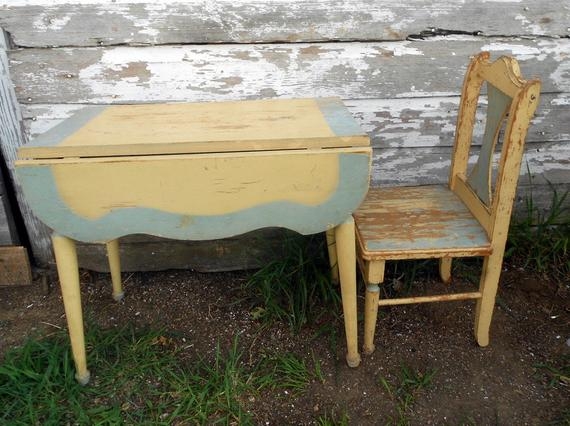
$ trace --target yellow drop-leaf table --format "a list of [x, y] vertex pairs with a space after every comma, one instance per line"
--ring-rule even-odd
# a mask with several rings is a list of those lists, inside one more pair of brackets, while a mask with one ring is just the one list
[[130, 234], [147, 234], [176, 239], [197, 240], [224, 238], [266, 227], [283, 227], [305, 234], [327, 231], [331, 263], [338, 263], [346, 331], [348, 364], [355, 367], [360, 361], [357, 345], [356, 286], [354, 225], [351, 214], [362, 201], [368, 189], [371, 152], [369, 140], [339, 99], [335, 98], [242, 101], [234, 102], [119, 105], [85, 108], [19, 150], [16, 171], [28, 203], [38, 218], [54, 231], [52, 240], [63, 297], [78, 381], [87, 384], [89, 377], [86, 360], [82, 312], [75, 241], [106, 243], [115, 299], [122, 298], [118, 238]]

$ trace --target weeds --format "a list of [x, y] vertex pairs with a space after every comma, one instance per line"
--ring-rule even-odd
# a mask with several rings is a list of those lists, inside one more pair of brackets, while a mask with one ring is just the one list
[[414, 402], [418, 392], [430, 386], [436, 370], [432, 369], [422, 372], [418, 370], [414, 370], [402, 364], [400, 370], [397, 384], [392, 384], [383, 376], [379, 377], [379, 382], [389, 395], [393, 399], [397, 402], [398, 419], [393, 422], [399, 425], [404, 425], [408, 424], [406, 413]]
[[255, 318], [268, 323], [275, 321], [287, 321], [292, 331], [297, 332], [306, 324], [312, 322], [317, 316], [319, 312], [332, 312], [338, 312], [340, 304], [340, 297], [337, 287], [331, 284], [329, 263], [327, 258], [325, 242], [321, 235], [310, 237], [294, 235], [285, 238], [285, 253], [282, 258], [271, 262], [253, 274], [244, 286], [247, 293], [251, 295], [251, 300], [256, 306], [251, 310]]
[[570, 355], [567, 354], [562, 356], [559, 362], [554, 365], [550, 363], [544, 363], [536, 364], [535, 367], [545, 372], [549, 378], [549, 382], [548, 386], [553, 387], [559, 385], [570, 386]]
[[550, 207], [543, 211], [536, 206], [533, 199], [532, 188], [525, 200], [525, 216], [513, 219], [510, 229], [505, 257], [520, 261], [524, 268], [529, 268], [541, 273], [545, 273], [560, 281], [566, 280], [570, 273], [570, 209], [564, 205], [570, 193], [559, 194], [552, 184], [550, 186], [553, 194]]
[[333, 413], [331, 414], [326, 413], [317, 419], [317, 426], [349, 426], [349, 418], [345, 411], [340, 416]]
[[88, 329], [89, 363], [93, 374], [91, 383], [85, 387], [78, 385], [74, 378], [74, 371], [66, 333], [61, 331], [45, 338], [29, 339], [24, 345], [9, 352], [0, 366], [0, 423], [16, 425], [43, 424], [149, 424], [157, 425], [178, 424], [251, 424], [253, 420], [246, 408], [248, 399], [265, 389], [286, 389], [301, 393], [315, 374], [308, 370], [304, 361], [290, 354], [267, 358], [262, 365], [248, 366], [244, 363], [236, 339], [227, 351], [223, 351], [218, 344], [212, 359], [201, 358], [191, 361], [179, 346], [176, 339], [168, 336], [164, 332], [148, 330], [136, 331], [130, 327], [103, 331], [92, 325]]

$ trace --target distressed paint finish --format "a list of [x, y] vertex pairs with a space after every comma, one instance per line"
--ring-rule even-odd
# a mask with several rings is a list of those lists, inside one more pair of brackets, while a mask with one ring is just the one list
[[[140, 233], [177, 239], [204, 240], [229, 237], [264, 227], [284, 227], [305, 234], [321, 232], [342, 222], [359, 204], [365, 196], [368, 185], [370, 155], [363, 148], [353, 152], [329, 150], [291, 154], [285, 151], [240, 158], [229, 163], [219, 156], [181, 159], [178, 164], [174, 155], [163, 160], [154, 158], [138, 161], [134, 158], [109, 162], [104, 159], [96, 184], [87, 182], [94, 174], [85, 172], [84, 163], [70, 164], [64, 175], [68, 178], [58, 183], [64, 188], [59, 187], [50, 165], [34, 165], [32, 161], [19, 163], [17, 171], [28, 201], [37, 216], [51, 228], [76, 240], [89, 242], [104, 241], [131, 234]], [[192, 168], [207, 168], [214, 167], [209, 181], [200, 181], [183, 188], [185, 180], [184, 170], [191, 180]], [[296, 176], [304, 176], [303, 170], [291, 173], [297, 166], [306, 168], [312, 177], [310, 181], [294, 183]], [[227, 173], [245, 168], [255, 175], [230, 177]], [[337, 185], [332, 188], [321, 180], [329, 175]], [[165, 174], [155, 175], [156, 161]], [[106, 189], [114, 186], [120, 190], [108, 194]], [[302, 201], [293, 194], [299, 190]], [[210, 202], [216, 203], [217, 209], [213, 211]], [[329, 186], [329, 191], [323, 192], [323, 186]], [[90, 163], [96, 168], [98, 163]], [[59, 163], [57, 167], [67, 167]]]
[[25, 200], [19, 183], [14, 177], [14, 161], [17, 156], [17, 149], [26, 143], [27, 139], [23, 124], [22, 112], [16, 98], [15, 92], [11, 81], [4, 35], [0, 28], [0, 147], [2, 154], [2, 160], [5, 161], [12, 180], [21, 214], [25, 222], [28, 234], [34, 254], [40, 262], [46, 262], [52, 257], [50, 246], [49, 231], [34, 215]]
[[[570, 53], [570, 39], [510, 40], [490, 44], [484, 39], [469, 37], [435, 39], [421, 42], [363, 43], [232, 45], [83, 48], [15, 50], [10, 56], [18, 99], [23, 103], [135, 103], [146, 102], [235, 100], [278, 97], [323, 97], [338, 96], [345, 99], [442, 96], [458, 94], [457, 88], [461, 86], [465, 59], [484, 48], [494, 48], [493, 55], [505, 54], [513, 55], [522, 61], [523, 70], [530, 75], [541, 75], [544, 81], [543, 90], [547, 92], [570, 92], [570, 80], [565, 77], [570, 70], [566, 59]], [[423, 69], [422, 78], [418, 78], [417, 69]]]
[[498, 142], [499, 133], [503, 124], [511, 102], [511, 98], [491, 85], [487, 85], [488, 107], [485, 122], [485, 130], [483, 135], [481, 148], [476, 163], [469, 174], [468, 182], [482, 201], [488, 206], [490, 206], [492, 197], [491, 193], [493, 156]]
[[380, 188], [371, 191], [354, 216], [358, 226], [358, 235], [364, 258], [369, 259], [375, 254], [381, 252], [383, 256], [391, 258], [409, 258], [413, 252], [424, 254], [429, 252], [431, 257], [439, 257], [442, 253], [449, 253], [449, 247], [455, 247], [457, 253], [468, 253], [481, 255], [490, 254], [490, 242], [485, 231], [456, 195], [444, 186], [428, 186]]
[[[417, 303], [452, 300], [477, 299], [474, 330], [478, 344], [486, 347], [489, 343], [489, 332], [513, 204], [528, 126], [540, 100], [540, 80], [522, 80], [519, 64], [512, 57], [502, 57], [491, 63], [488, 51], [471, 58], [462, 88], [448, 187], [432, 186], [377, 188], [371, 189], [362, 205], [354, 214], [361, 267], [366, 271], [375, 266], [383, 271], [386, 260], [440, 258], [440, 275], [445, 282], [450, 278], [450, 257], [483, 256], [484, 260], [478, 292], [431, 296], [419, 298], [404, 298], [388, 302], [378, 301], [377, 280], [367, 282], [364, 341], [364, 352], [374, 352], [374, 334], [378, 305]], [[486, 128], [482, 152], [483, 160], [475, 164], [475, 179], [468, 179], [469, 158], [481, 87], [486, 83], [499, 90], [495, 93], [491, 92], [489, 97], [488, 116], [490, 123]], [[478, 192], [482, 179], [477, 178], [477, 169], [488, 164], [496, 139], [498, 123], [505, 115], [505, 106], [508, 106], [500, 158], [496, 168], [496, 177], [491, 200], [482, 199]], [[475, 189], [469, 184], [474, 180], [476, 185]]]
[[[374, 147], [378, 149], [451, 147], [453, 143], [457, 113], [459, 102], [459, 96], [438, 97], [439, 96], [424, 98], [370, 99], [350, 99], [343, 102], [364, 132], [368, 134]], [[536, 143], [570, 141], [570, 121], [566, 119], [570, 105], [570, 94], [566, 93], [548, 94], [541, 94], [541, 105], [534, 118], [527, 137], [527, 146]], [[21, 109], [28, 138], [33, 139], [46, 132], [81, 109], [98, 109], [100, 105], [66, 104], [23, 104]], [[474, 131], [475, 145], [479, 145], [484, 129], [476, 126]], [[484, 112], [482, 108], [477, 117], [478, 122], [484, 120]]]
[[[112, 103], [134, 103], [287, 97], [342, 96], [361, 126], [370, 134], [375, 150], [372, 184], [443, 183], [446, 178], [443, 168], [450, 152], [441, 148], [452, 146], [459, 86], [467, 57], [481, 50], [490, 50], [494, 56], [505, 53], [520, 59], [526, 75], [538, 75], [544, 82], [540, 108], [526, 141], [531, 175], [535, 176], [533, 197], [549, 207], [547, 179], [557, 182], [556, 187], [562, 190], [570, 185], [569, 163], [570, 122], [567, 118], [570, 46], [568, 37], [569, 8], [557, 1], [434, 1], [427, 4], [419, 0], [395, 4], [386, 0], [345, 2], [262, 0], [212, 1], [72, 0], [6, 0], [0, 3], [0, 25], [10, 32], [16, 49], [7, 52], [27, 128], [33, 138], [80, 105], [89, 107]], [[52, 259], [45, 230], [21, 202], [37, 258]], [[432, 27], [484, 33], [475, 37], [454, 35], [429, 37], [423, 42], [412, 36]], [[12, 171], [16, 145], [2, 145], [9, 167]], [[252, 44], [218, 45], [227, 42]], [[528, 188], [518, 189], [521, 197]], [[113, 50], [100, 47], [118, 45]]]
[[339, 98], [322, 98], [318, 99], [262, 100], [215, 103], [183, 103], [115, 106], [85, 108], [78, 111], [69, 119], [36, 138], [32, 144], [19, 148], [20, 158], [100, 157], [104, 156], [228, 152], [344, 147], [349, 146], [369, 146], [369, 138], [362, 132]]
[[129, 234], [143, 233], [174, 238], [200, 240], [228, 237], [263, 227], [282, 226], [306, 234], [316, 233], [333, 227], [344, 221], [363, 199], [368, 186], [370, 153], [369, 140], [361, 131], [339, 99], [295, 99], [194, 104], [162, 104], [108, 107], [104, 109], [82, 110], [19, 151], [18, 174], [31, 205], [38, 216], [59, 234], [83, 241], [105, 241]]
[[130, 44], [218, 43], [222, 42], [245, 43], [285, 41], [289, 42], [347, 40], [401, 40], [410, 35], [417, 34], [431, 27], [461, 30], [466, 32], [496, 35], [530, 36], [567, 34], [567, 24], [570, 20], [570, 11], [555, 1], [506, 1], [496, 2], [474, 1], [468, 2], [432, 1], [427, 8], [425, 2], [418, 0], [395, 3], [387, 0], [327, 1], [303, 0], [294, 2], [281, 0], [164, 1], [126, 1], [106, 0], [97, 2], [75, 0], [72, 5], [66, 1], [34, 1], [8, 0], [0, 10], [0, 24], [13, 34], [14, 42], [20, 46], [33, 47], [78, 45], [89, 46]]

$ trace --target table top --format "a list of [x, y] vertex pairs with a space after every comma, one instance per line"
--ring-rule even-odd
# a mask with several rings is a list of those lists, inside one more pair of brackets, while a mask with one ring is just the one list
[[369, 139], [339, 98], [314, 98], [310, 99], [279, 99], [225, 102], [152, 104], [93, 106], [85, 108], [37, 138], [31, 143], [19, 149], [19, 159], [46, 159], [74, 157], [93, 157], [139, 155], [211, 153], [326, 148], [355, 147], [369, 146]]

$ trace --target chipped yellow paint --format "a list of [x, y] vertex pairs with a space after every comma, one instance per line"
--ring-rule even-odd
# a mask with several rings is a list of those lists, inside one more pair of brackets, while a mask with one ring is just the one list
[[[488, 51], [474, 57], [468, 68], [463, 87], [448, 187], [432, 185], [427, 186], [380, 188], [370, 190], [364, 202], [354, 214], [356, 225], [360, 263], [368, 284], [365, 303], [364, 351], [368, 353], [374, 351], [374, 335], [378, 306], [470, 299], [477, 299], [474, 330], [478, 345], [485, 346], [489, 344], [489, 331], [495, 300], [527, 129], [538, 104], [540, 85], [538, 80], [524, 81], [517, 63], [513, 58], [502, 57], [491, 64]], [[451, 279], [451, 258], [460, 256], [485, 256], [478, 291], [382, 300], [378, 299], [377, 282], [366, 273], [375, 264], [382, 267], [386, 260], [403, 259], [440, 258], [440, 274], [443, 281]], [[466, 176], [477, 106], [482, 85], [485, 81], [493, 85], [502, 93], [512, 98], [506, 119], [501, 156], [497, 169], [494, 192], [489, 206], [481, 198], [481, 191], [475, 191]], [[494, 108], [498, 102], [504, 110], [508, 104], [502, 96], [488, 98], [489, 108]]]
[[322, 203], [332, 195], [337, 187], [339, 178], [338, 152], [304, 151], [272, 153], [251, 153], [247, 155], [193, 155], [137, 157], [105, 159], [82, 159], [76, 162], [56, 162], [51, 166], [61, 198], [72, 211], [83, 218], [98, 219], [116, 208], [145, 207], [172, 213], [190, 215], [184, 219], [190, 221], [192, 215], [221, 215], [276, 201], [285, 201], [312, 206]]
[[233, 141], [274, 138], [276, 134], [275, 124], [279, 126], [279, 138], [290, 139], [298, 137], [309, 138], [320, 136], [335, 136], [324, 119], [314, 99], [295, 99], [293, 100], [264, 100], [215, 103], [184, 103], [114, 106], [107, 108], [98, 116], [71, 136], [61, 142], [61, 146], [82, 146], [87, 141], [96, 140], [98, 146], [120, 145], [153, 144], [156, 150], [161, 150], [161, 145], [180, 142]]

